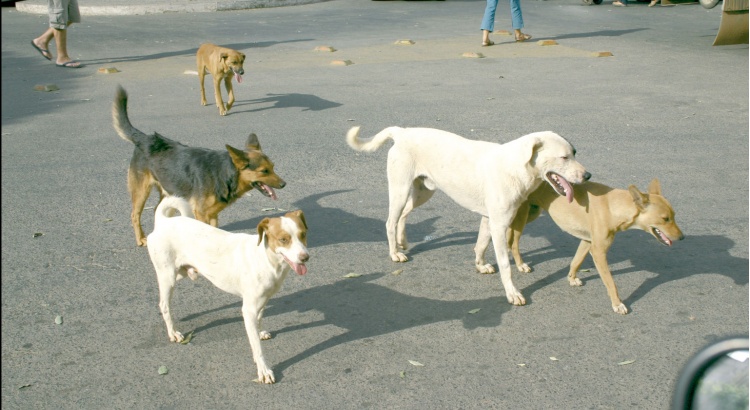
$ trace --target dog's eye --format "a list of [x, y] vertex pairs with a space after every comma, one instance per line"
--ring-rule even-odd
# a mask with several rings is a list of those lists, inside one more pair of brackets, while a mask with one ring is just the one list
[[663, 220], [664, 222], [669, 223], [671, 218], [667, 216], [668, 217], [664, 217]]
[[567, 156], [563, 156], [562, 158], [563, 160], [567, 160], [570, 158]]
[[282, 244], [286, 244], [290, 241], [289, 240], [287, 237], [283, 237], [279, 239], [279, 242]]

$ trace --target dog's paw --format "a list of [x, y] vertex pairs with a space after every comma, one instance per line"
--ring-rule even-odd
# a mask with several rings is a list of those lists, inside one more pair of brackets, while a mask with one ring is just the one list
[[583, 285], [583, 283], [581, 279], [576, 277], [574, 278], [570, 278], [569, 276], [569, 282], [570, 286], [572, 286], [579, 287]]
[[275, 383], [275, 378], [274, 374], [272, 370], [266, 367], [261, 368], [260, 366], [258, 369], [258, 377], [257, 381], [260, 383], [265, 384], [271, 384]]
[[136, 238], [136, 242], [137, 246], [146, 247], [147, 245], [147, 238], [145, 237], [141, 237], [143, 238]]
[[614, 312], [619, 314], [624, 315], [628, 313], [628, 310], [626, 306], [622, 303], [621, 302], [618, 306], [612, 305]]
[[184, 336], [179, 332], [178, 331], [174, 331], [173, 333], [169, 335], [171, 341], [174, 342], [179, 343], [183, 341], [184, 340]]
[[492, 264], [479, 264], [475, 265], [475, 267], [478, 272], [484, 274], [493, 274], [496, 272]]
[[516, 291], [512, 292], [506, 292], [506, 295], [508, 302], [516, 306], [521, 306], [526, 304], [526, 300], [525, 299], [521, 294], [520, 292]]
[[532, 272], [532, 269], [528, 264], [524, 263], [522, 264], [517, 266], [518, 271], [524, 273], [528, 273]]
[[201, 100], [201, 105], [204, 106], [206, 106], [207, 105], [207, 101], [204, 99]]
[[404, 262], [408, 261], [408, 257], [404, 254], [400, 252], [396, 252], [396, 253], [391, 254], [391, 258], [393, 262]]
[[260, 330], [259, 335], [260, 340], [268, 340], [272, 338], [272, 335], [267, 331], [261, 331]]

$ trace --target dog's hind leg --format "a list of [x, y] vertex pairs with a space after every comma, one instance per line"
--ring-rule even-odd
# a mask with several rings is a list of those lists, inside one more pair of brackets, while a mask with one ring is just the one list
[[[526, 200], [519, 208], [508, 232], [508, 245], [511, 250], [517, 269], [521, 272], [527, 273], [532, 271], [531, 267], [523, 261], [520, 251], [520, 238], [526, 224], [538, 216], [539, 207], [532, 207]], [[529, 212], [535, 209], [537, 214], [532, 217]]]
[[584, 260], [588, 253], [591, 248], [591, 242], [585, 240], [581, 240], [578, 248], [571, 262], [570, 269], [568, 274], [569, 284], [572, 286], [582, 286], [583, 282], [577, 277], [577, 273]]
[[[247, 335], [249, 340], [254, 360], [257, 366], [258, 382], [263, 383], [270, 384], [275, 382], [274, 373], [266, 364], [262, 351], [260, 340], [260, 332], [259, 325], [263, 307], [255, 305], [258, 301], [253, 298], [243, 297], [242, 313]], [[253, 299], [253, 302], [249, 302], [249, 299]]]
[[[412, 168], [411, 160], [407, 158], [409, 154], [401, 155], [393, 148], [389, 151], [387, 171], [389, 187], [389, 214], [386, 223], [386, 229], [390, 256], [393, 262], [405, 262], [409, 259], [405, 254], [399, 251], [397, 243], [398, 224], [401, 223], [405, 224], [405, 217], [403, 215], [409, 201], [414, 180], [411, 172], [405, 170]], [[405, 239], [405, 230], [402, 230], [401, 234]]]
[[396, 239], [397, 245], [400, 249], [404, 250], [408, 249], [408, 242], [405, 232], [406, 218], [413, 210], [428, 201], [434, 195], [434, 190], [427, 188], [424, 182], [424, 178], [416, 178], [413, 182], [411, 191], [397, 224], [396, 233]]
[[131, 198], [132, 205], [131, 218], [131, 223], [133, 227], [136, 239], [137, 246], [147, 246], [147, 239], [142, 229], [141, 222], [141, 216], [146, 202], [150, 193], [152, 182], [151, 172], [130, 168], [128, 172], [128, 188]]
[[159, 262], [155, 262], [157, 273], [160, 297], [159, 302], [159, 306], [162, 316], [167, 328], [167, 331], [170, 341], [175, 342], [182, 342], [184, 339], [183, 335], [174, 329], [174, 324], [170, 309], [170, 306], [174, 288], [176, 281], [176, 272], [171, 267], [156, 267]]
[[485, 274], [491, 274], [496, 272], [492, 264], [485, 263], [485, 254], [491, 240], [491, 237], [489, 227], [489, 219], [483, 216], [481, 219], [477, 242], [474, 249], [475, 253], [475, 267], [478, 272]]
[[233, 105], [235, 101], [235, 98], [233, 90], [232, 80], [233, 76], [229, 75], [224, 78], [225, 87], [227, 91], [228, 95], [228, 100], [226, 106], [226, 110], [229, 111]]

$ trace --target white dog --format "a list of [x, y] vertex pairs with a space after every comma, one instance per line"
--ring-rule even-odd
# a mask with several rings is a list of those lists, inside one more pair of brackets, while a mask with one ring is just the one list
[[470, 140], [445, 131], [435, 129], [388, 127], [367, 141], [358, 137], [360, 127], [352, 127], [347, 134], [347, 142], [354, 150], [372, 152], [391, 139], [394, 143], [388, 154], [387, 173], [389, 189], [389, 213], [386, 225], [390, 256], [395, 263], [409, 260], [399, 249], [404, 250], [408, 248], [405, 231], [406, 218], [410, 212], [430, 199], [436, 189], [440, 189], [460, 205], [482, 216], [475, 252], [475, 268], [482, 273], [493, 273], [495, 269], [484, 261], [484, 254], [492, 238], [502, 281], [509, 304], [525, 305], [525, 299], [512, 283], [506, 233], [520, 204], [545, 180], [560, 194], [572, 200], [574, 191], [570, 183], [581, 183], [592, 177], [575, 158], [575, 150], [566, 139], [550, 131], [533, 133], [504, 144]]
[[[259, 340], [271, 338], [270, 333], [260, 330], [260, 322], [266, 303], [280, 288], [289, 271], [293, 270], [301, 276], [308, 272], [305, 263], [310, 258], [306, 246], [307, 225], [302, 210], [290, 212], [283, 217], [263, 219], [257, 227], [258, 235], [227, 232], [186, 216], [193, 215], [189, 203], [182, 198], [170, 196], [161, 201], [156, 210], [155, 229], [148, 237], [148, 250], [157, 274], [160, 296], [159, 306], [171, 341], [180, 343], [185, 337], [175, 329], [170, 311], [170, 302], [176, 281], [187, 276], [194, 280], [200, 274], [224, 291], [243, 298], [242, 312], [246, 330], [258, 372], [258, 381], [262, 383], [275, 383], [274, 374], [265, 362]], [[176, 209], [182, 216], [173, 216]]]

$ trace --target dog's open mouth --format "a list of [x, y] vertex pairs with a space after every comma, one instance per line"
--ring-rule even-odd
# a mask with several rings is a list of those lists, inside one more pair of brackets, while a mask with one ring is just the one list
[[667, 246], [672, 246], [672, 242], [662, 231], [655, 227], [651, 227], [651, 233], [662, 243]]
[[278, 199], [277, 198], [276, 194], [273, 188], [261, 182], [256, 181], [252, 183], [252, 186], [259, 191], [264, 195], [273, 199], [274, 200]]
[[307, 268], [305, 264], [301, 263], [295, 263], [293, 262], [283, 254], [282, 255], [285, 260], [295, 272], [296, 273], [301, 276], [301, 275], [305, 275], [307, 272]]
[[565, 196], [569, 203], [573, 201], [573, 195], [574, 191], [570, 183], [564, 178], [560, 175], [553, 172], [549, 172], [545, 175], [548, 182], [555, 190], [560, 196]]

